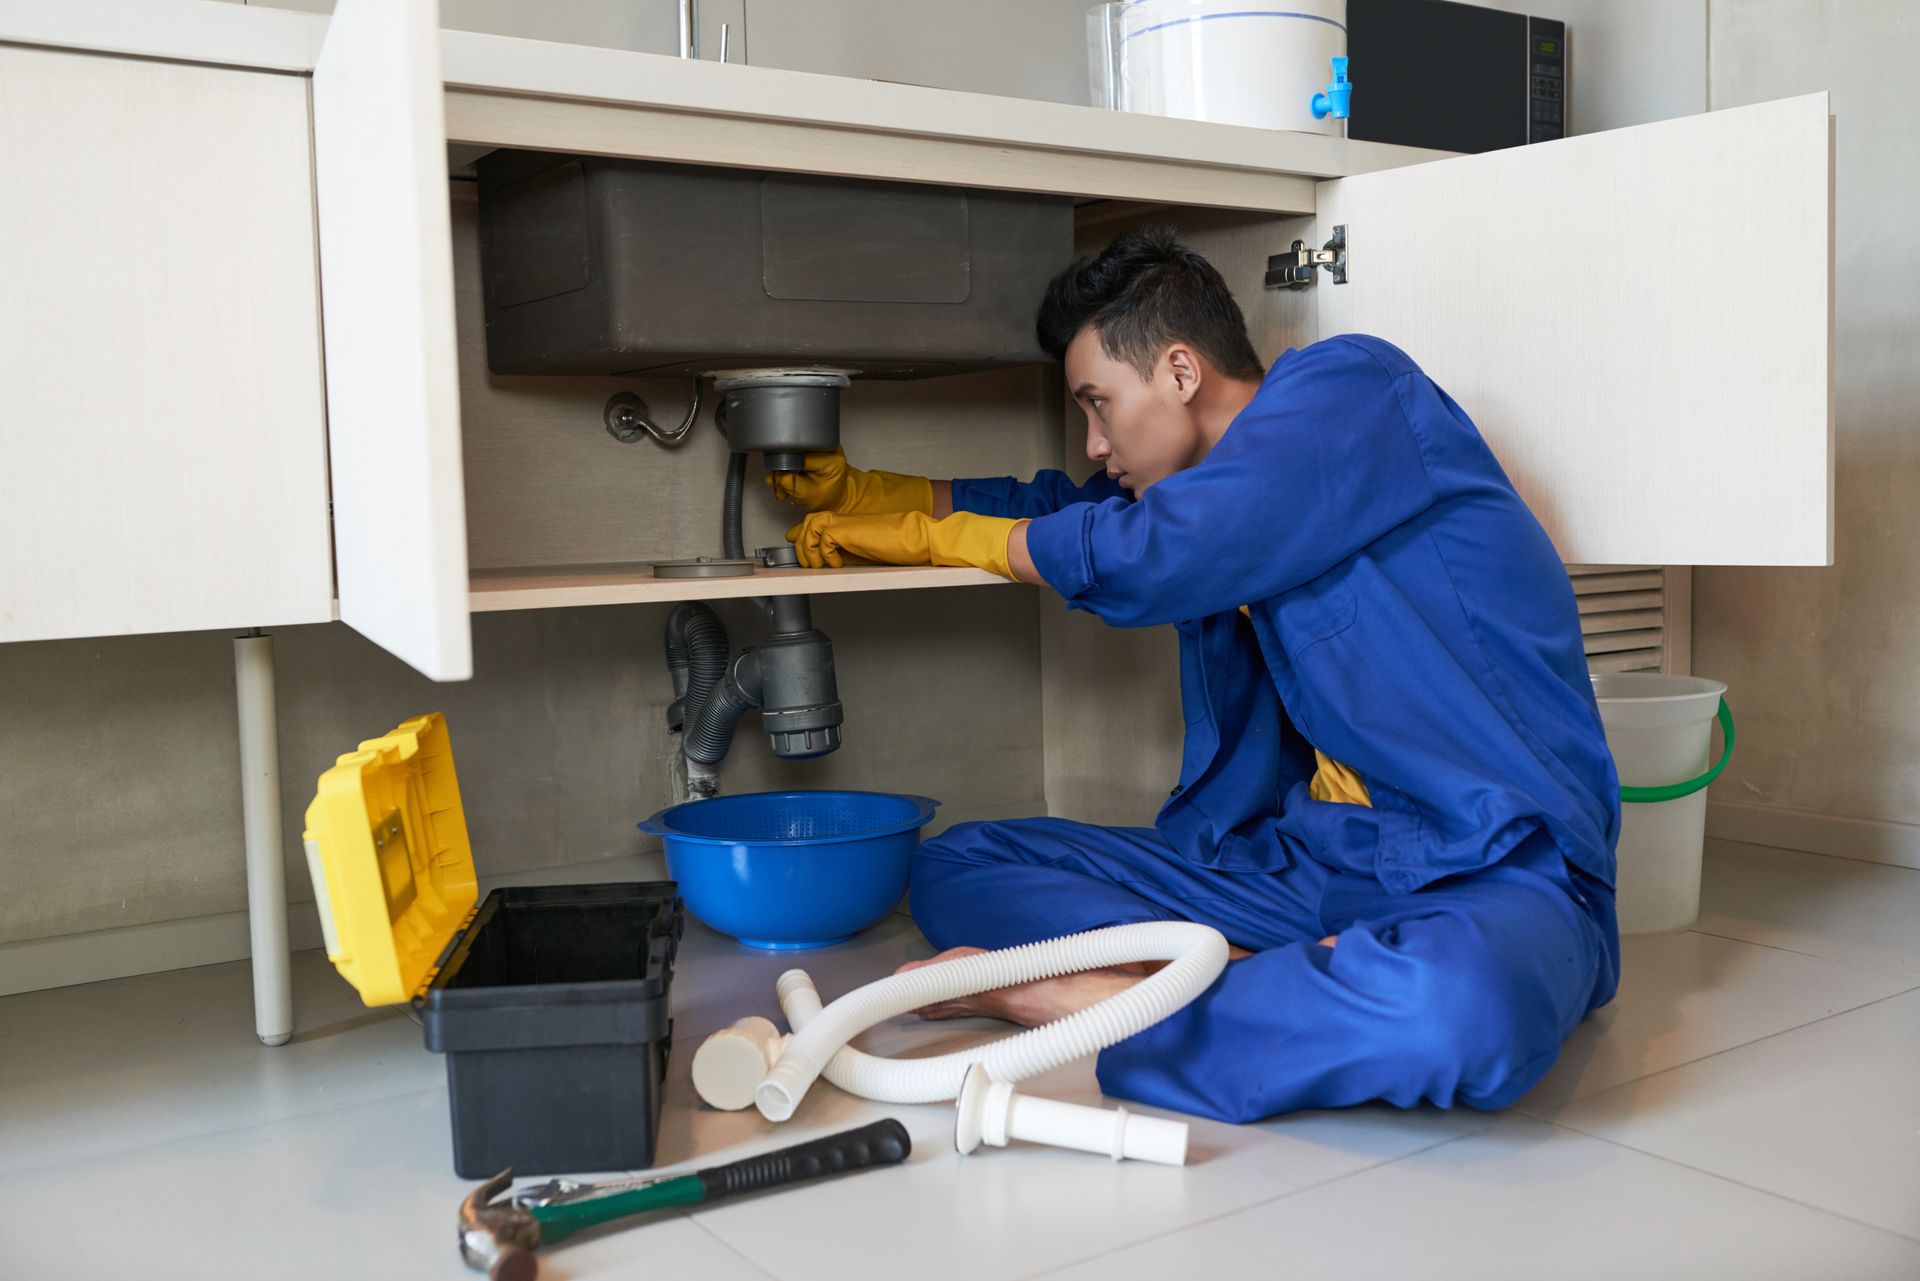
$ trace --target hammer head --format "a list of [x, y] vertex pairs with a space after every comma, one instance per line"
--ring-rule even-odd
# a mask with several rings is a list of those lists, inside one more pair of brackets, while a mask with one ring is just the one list
[[538, 1269], [532, 1252], [541, 1241], [538, 1220], [528, 1211], [509, 1202], [493, 1204], [493, 1200], [512, 1183], [513, 1173], [509, 1167], [476, 1189], [461, 1204], [459, 1215], [459, 1241], [462, 1257], [471, 1268], [487, 1272], [492, 1281], [533, 1281]]

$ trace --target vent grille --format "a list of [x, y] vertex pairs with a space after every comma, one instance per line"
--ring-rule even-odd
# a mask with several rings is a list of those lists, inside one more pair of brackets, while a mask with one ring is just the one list
[[1579, 609], [1584, 647], [1592, 673], [1606, 673], [1666, 670], [1669, 646], [1669, 597], [1666, 572], [1661, 567], [1568, 565]]

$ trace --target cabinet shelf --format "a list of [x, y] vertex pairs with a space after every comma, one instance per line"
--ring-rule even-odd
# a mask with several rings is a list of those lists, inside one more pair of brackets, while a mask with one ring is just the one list
[[1308, 133], [1231, 126], [1046, 102], [447, 30], [439, 33], [447, 141], [463, 155], [488, 146], [567, 151], [647, 159], [1299, 214], [1313, 212], [1316, 180], [1403, 166], [1452, 154]]
[[1010, 581], [975, 568], [864, 566], [817, 570], [787, 568], [761, 569], [751, 576], [707, 579], [661, 579], [653, 577], [649, 563], [566, 566], [476, 570], [470, 574], [470, 608], [472, 612], [721, 599], [762, 596], [1007, 585]]

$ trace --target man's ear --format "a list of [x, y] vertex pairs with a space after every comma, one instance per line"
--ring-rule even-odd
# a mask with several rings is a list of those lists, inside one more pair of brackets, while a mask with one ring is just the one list
[[1166, 360], [1182, 404], [1190, 404], [1198, 392], [1203, 379], [1202, 364], [1197, 354], [1189, 347], [1175, 343], [1166, 353]]

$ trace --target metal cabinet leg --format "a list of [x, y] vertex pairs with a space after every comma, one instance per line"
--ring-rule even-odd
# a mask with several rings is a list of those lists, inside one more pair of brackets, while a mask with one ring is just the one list
[[272, 1047], [286, 1043], [292, 1032], [291, 968], [283, 855], [272, 639], [256, 630], [234, 641], [244, 828], [256, 1031], [261, 1042]]

